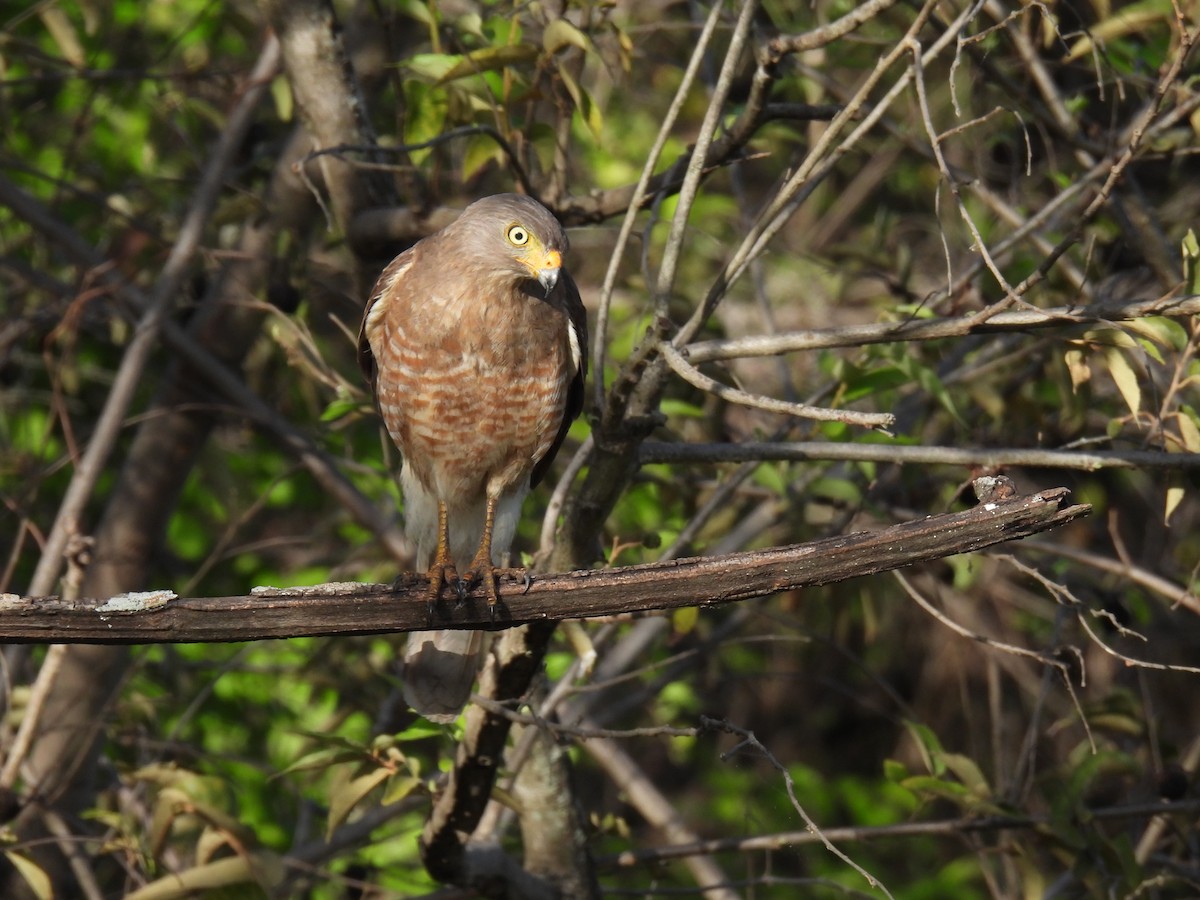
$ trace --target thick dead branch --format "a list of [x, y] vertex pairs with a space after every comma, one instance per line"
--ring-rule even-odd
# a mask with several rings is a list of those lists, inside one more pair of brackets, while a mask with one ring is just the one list
[[910, 521], [872, 532], [863, 532], [769, 550], [671, 561], [606, 570], [586, 570], [537, 577], [526, 591], [515, 579], [501, 583], [501, 604], [490, 617], [483, 591], [477, 587], [460, 606], [446, 601], [430, 621], [425, 602], [426, 581], [413, 575], [397, 587], [351, 583], [287, 589], [257, 588], [247, 596], [181, 599], [167, 590], [80, 601], [0, 595], [0, 639], [8, 641], [111, 644], [239, 641], [304, 636], [402, 632], [437, 627], [499, 630], [520, 624], [719, 604], [867, 575], [982, 548], [1056, 528], [1089, 513], [1088, 505], [1065, 505], [1068, 490], [1057, 488], [1029, 496], [980, 505], [968, 510]]

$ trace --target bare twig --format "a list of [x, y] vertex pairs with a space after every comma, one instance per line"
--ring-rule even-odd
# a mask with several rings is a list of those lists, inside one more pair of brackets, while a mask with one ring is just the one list
[[[669, 841], [690, 844], [695, 843], [698, 838], [685, 822], [669, 799], [660, 791], [634, 758], [612, 739], [599, 738], [586, 744], [587, 752], [630, 803], [653, 827], [663, 833]], [[706, 855], [697, 854], [687, 857], [690, 871], [706, 897], [731, 900], [738, 895], [723, 886], [729, 880], [718, 864]]]
[[773, 335], [697, 342], [687, 347], [687, 360], [694, 364], [715, 360], [769, 356], [784, 353], [899, 341], [937, 340], [971, 335], [1058, 328], [1106, 327], [1118, 322], [1152, 316], [1184, 318], [1200, 314], [1200, 295], [1180, 296], [1170, 295], [1154, 299], [1130, 298], [1083, 307], [1060, 307], [1043, 310], [1022, 309], [1000, 312], [979, 323], [972, 317], [952, 317], [850, 325]]
[[718, 720], [702, 717], [701, 721], [704, 726], [715, 731], [722, 731], [739, 737], [742, 741], [732, 749], [722, 754], [721, 759], [726, 760], [745, 748], [749, 748], [766, 759], [771, 766], [782, 776], [788, 796], [794, 808], [803, 820], [809, 832], [813, 834], [828, 851], [858, 872], [872, 888], [878, 888], [890, 899], [893, 895], [883, 884], [836, 846], [811, 817], [796, 797], [794, 781], [789, 770], [758, 739], [752, 731], [735, 725], [725, 720]]
[[833, 421], [886, 430], [896, 419], [892, 414], [870, 413], [811, 406], [752, 394], [727, 386], [704, 375], [687, 361], [682, 354], [664, 341], [660, 346], [660, 352], [672, 370], [690, 384], [697, 388], [729, 402], [792, 416], [820, 421]]
[[766, 443], [762, 442], [696, 444], [646, 441], [641, 446], [639, 457], [642, 464], [673, 462], [708, 463], [762, 461], [807, 461], [828, 460], [909, 464], [973, 466], [996, 469], [1017, 466], [1058, 468], [1087, 471], [1109, 468], [1195, 469], [1200, 466], [1200, 454], [1133, 450], [1088, 452], [1029, 448], [959, 448], [903, 445], [891, 443], [793, 442]]
[[596, 331], [594, 339], [592, 369], [594, 405], [597, 411], [603, 409], [605, 390], [604, 379], [608, 316], [619, 267], [644, 198], [648, 195], [648, 189], [652, 176], [697, 74], [720, 18], [721, 6], [715, 3], [697, 40], [696, 45], [654, 143], [649, 152], [639, 180], [633, 190], [632, 197], [626, 208], [626, 213], [619, 231], [600, 292]]
[[[787, 832], [752, 837], [705, 840], [686, 845], [658, 847], [629, 850], [598, 860], [599, 865], [606, 868], [651, 864], [696, 854], [710, 855], [714, 853], [768, 851], [819, 843], [823, 837], [842, 843], [847, 843], [928, 835], [945, 837], [957, 840], [965, 833], [1041, 828], [1051, 824], [1050, 815], [1010, 816], [972, 816], [958, 818], [877, 826], [824, 828], [820, 836], [808, 830]], [[1088, 809], [1087, 817], [1106, 821], [1141, 820], [1174, 814], [1189, 815], [1200, 809], [1200, 799], [1167, 803], [1157, 802]]]

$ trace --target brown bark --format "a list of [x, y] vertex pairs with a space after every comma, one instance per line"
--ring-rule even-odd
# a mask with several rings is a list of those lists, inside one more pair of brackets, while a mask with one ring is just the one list
[[489, 611], [483, 589], [477, 585], [462, 604], [447, 599], [430, 617], [426, 604], [427, 581], [414, 575], [398, 586], [349, 583], [277, 590], [265, 588], [243, 597], [178, 598], [168, 592], [73, 601], [5, 595], [0, 601], [0, 639], [11, 641], [109, 644], [237, 641], [304, 636], [385, 633], [440, 628], [503, 630], [527, 623], [550, 624], [563, 619], [608, 616], [731, 602], [868, 575], [986, 547], [1062, 526], [1090, 512], [1087, 505], [1064, 506], [1067, 490], [1059, 488], [1024, 497], [982, 504], [967, 510], [909, 521], [873, 532], [860, 532], [798, 545], [712, 557], [702, 557], [604, 570], [585, 570], [535, 577], [527, 589], [512, 575], [500, 584], [500, 606]]

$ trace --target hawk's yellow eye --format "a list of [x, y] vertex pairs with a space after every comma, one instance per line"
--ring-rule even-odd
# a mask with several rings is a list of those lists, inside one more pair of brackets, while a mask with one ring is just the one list
[[507, 238], [514, 246], [522, 246], [529, 242], [529, 233], [522, 225], [511, 225], [507, 232]]

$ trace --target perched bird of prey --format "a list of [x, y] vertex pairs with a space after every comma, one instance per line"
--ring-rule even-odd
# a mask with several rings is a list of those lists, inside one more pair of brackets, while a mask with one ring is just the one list
[[[586, 314], [578, 290], [561, 262], [569, 244], [563, 228], [550, 211], [529, 197], [502, 193], [471, 203], [454, 223], [403, 251], [382, 272], [367, 303], [358, 344], [360, 365], [372, 383], [379, 412], [403, 459], [401, 474], [407, 533], [416, 542], [418, 570], [428, 571], [431, 610], [449, 581], [458, 594], [482, 580], [490, 604], [497, 603], [497, 567], [505, 565], [526, 493], [542, 479], [582, 405], [587, 353]], [[482, 645], [481, 632], [443, 631], [411, 633], [405, 652], [404, 698], [417, 712], [436, 721], [453, 720], [469, 697]]]

